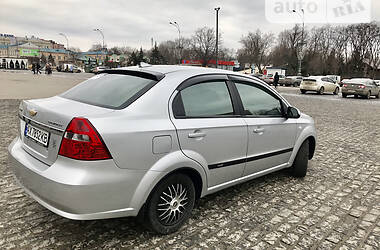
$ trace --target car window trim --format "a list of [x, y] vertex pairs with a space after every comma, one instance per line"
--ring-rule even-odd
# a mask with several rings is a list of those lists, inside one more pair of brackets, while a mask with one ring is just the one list
[[128, 70], [110, 70], [106, 72], [102, 71], [101, 75], [102, 74], [111, 74], [128, 75], [143, 78], [151, 81], [145, 86], [137, 92], [131, 97], [120, 105], [116, 107], [108, 105], [102, 104], [94, 103], [90, 101], [84, 101], [77, 98], [69, 98], [65, 96], [66, 92], [63, 93], [59, 95], [61, 97], [70, 100], [76, 101], [78, 102], [109, 109], [116, 110], [121, 110], [126, 108], [142, 96], [158, 83], [164, 78], [164, 74], [160, 79], [161, 80], [155, 80], [152, 75], [149, 77], [145, 77], [149, 73], [144, 73]]
[[[233, 84], [236, 91], [238, 100], [236, 101], [239, 103], [240, 107], [240, 109], [239, 107], [241, 117], [252, 118], [286, 118], [286, 113], [285, 111], [288, 107], [289, 106], [283, 99], [267, 88], [256, 82], [252, 79], [243, 77], [238, 77], [230, 74], [229, 78], [230, 80]], [[260, 89], [267, 93], [280, 102], [281, 108], [281, 116], [276, 116], [252, 115], [244, 114], [244, 106], [240, 95], [236, 86], [236, 83], [246, 84]]]
[[[179, 85], [176, 89], [178, 92], [173, 99], [172, 106], [173, 115], [175, 119], [202, 119], [219, 118], [217, 119], [224, 118], [233, 118], [240, 117], [239, 111], [239, 107], [236, 105], [236, 101], [234, 101], [234, 92], [228, 78], [226, 74], [207, 74], [195, 76], [186, 80]], [[231, 103], [233, 111], [233, 115], [223, 115], [201, 116], [188, 116], [185, 114], [183, 102], [181, 94], [181, 91], [189, 87], [200, 84], [210, 82], [214, 82], [217, 81], [224, 82], [227, 88]], [[175, 112], [179, 110], [185, 115], [179, 115]]]

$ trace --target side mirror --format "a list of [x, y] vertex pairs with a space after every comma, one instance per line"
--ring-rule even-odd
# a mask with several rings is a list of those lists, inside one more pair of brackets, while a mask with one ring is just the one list
[[296, 119], [300, 117], [300, 112], [297, 108], [293, 107], [289, 107], [287, 108], [286, 117], [288, 118], [292, 118]]

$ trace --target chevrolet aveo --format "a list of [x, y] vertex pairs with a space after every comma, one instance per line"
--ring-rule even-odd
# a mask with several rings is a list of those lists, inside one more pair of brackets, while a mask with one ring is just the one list
[[205, 68], [177, 66], [146, 66], [104, 71], [60, 95], [44, 99], [22, 101], [19, 108], [19, 121], [20, 133], [9, 146], [9, 165], [12, 169], [18, 182], [31, 197], [50, 210], [64, 217], [79, 220], [100, 219], [127, 216], [139, 216], [146, 226], [159, 233], [166, 234], [176, 231], [189, 217], [197, 199], [214, 192], [281, 169], [289, 168], [293, 176], [300, 177], [305, 176], [309, 159], [313, 157], [316, 144], [316, 133], [313, 119], [294, 108], [281, 96], [261, 80], [228, 71]]

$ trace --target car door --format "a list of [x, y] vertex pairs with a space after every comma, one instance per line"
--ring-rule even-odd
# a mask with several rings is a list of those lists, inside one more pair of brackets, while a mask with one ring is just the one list
[[172, 105], [173, 115], [172, 121], [176, 128], [181, 149], [185, 155], [201, 164], [205, 167], [208, 174], [208, 186], [211, 187], [242, 177], [245, 166], [245, 162], [247, 145], [247, 126], [243, 119], [237, 114], [236, 107], [230, 95], [230, 89], [232, 84], [227, 81], [228, 79], [226, 75], [204, 76], [194, 78], [180, 85], [177, 89]]
[[334, 92], [337, 87], [337, 86], [336, 82], [332, 79], [331, 78], [327, 78], [329, 86], [329, 92]]
[[370, 83], [372, 91], [371, 89], [372, 96], [373, 95], [377, 96], [378, 95], [380, 90], [375, 81], [371, 81]]
[[233, 80], [241, 100], [242, 109], [244, 113], [244, 119], [248, 126], [248, 137], [247, 160], [244, 175], [248, 175], [276, 167], [286, 166], [292, 153], [296, 135], [296, 119], [287, 119], [284, 114], [285, 104], [281, 101], [280, 97], [271, 90], [258, 82], [235, 78]]

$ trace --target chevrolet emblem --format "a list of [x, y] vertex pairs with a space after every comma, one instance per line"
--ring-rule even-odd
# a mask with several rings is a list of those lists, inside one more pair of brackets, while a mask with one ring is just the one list
[[29, 110], [29, 114], [32, 116], [35, 116], [37, 113], [37, 111], [33, 110]]

